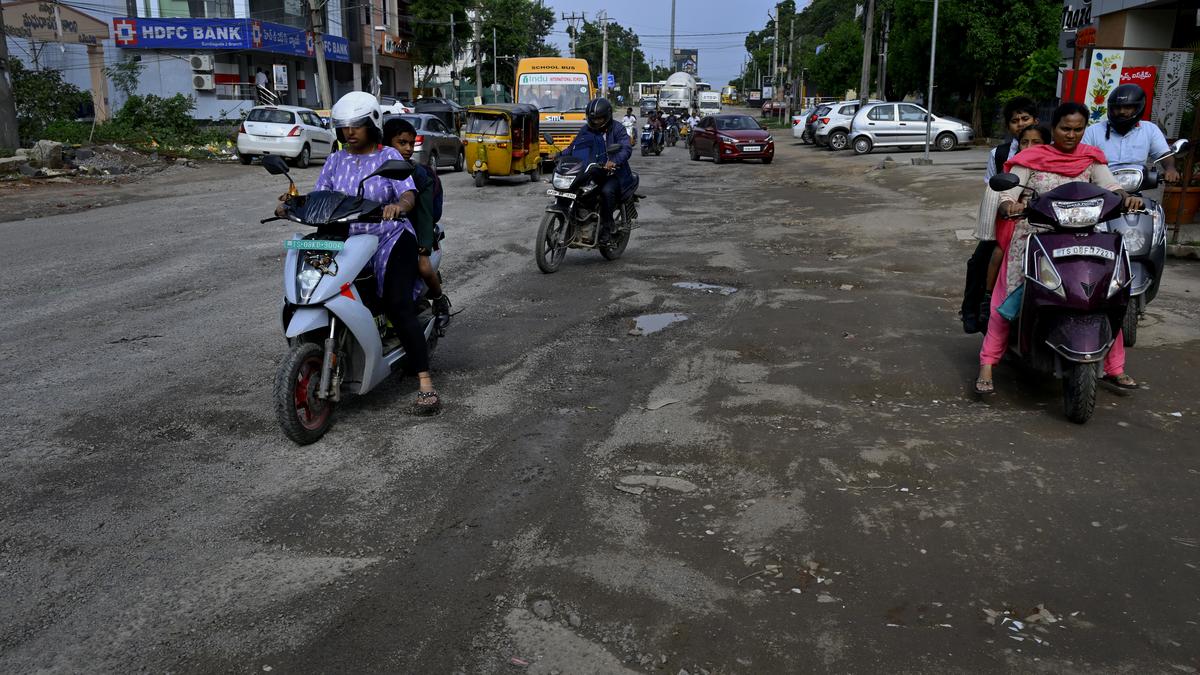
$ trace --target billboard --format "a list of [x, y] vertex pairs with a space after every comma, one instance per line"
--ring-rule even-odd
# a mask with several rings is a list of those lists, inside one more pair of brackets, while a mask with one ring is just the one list
[[680, 49], [676, 48], [672, 56], [672, 64], [673, 72], [684, 72], [690, 74], [695, 77], [698, 77], [698, 50], [692, 49]]

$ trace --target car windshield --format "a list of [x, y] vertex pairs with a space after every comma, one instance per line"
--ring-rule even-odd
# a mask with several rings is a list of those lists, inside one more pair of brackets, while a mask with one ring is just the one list
[[740, 115], [739, 116], [721, 117], [716, 118], [717, 129], [730, 131], [735, 130], [760, 130], [760, 127], [754, 119], [748, 116]]
[[274, 109], [254, 109], [248, 114], [247, 121], [283, 124], [294, 124], [294, 114], [290, 111]]
[[471, 134], [507, 135], [509, 131], [509, 127], [507, 118], [501, 115], [488, 115], [476, 113], [469, 118], [466, 133]]
[[587, 75], [580, 73], [569, 73], [537, 74], [525, 73], [520, 76], [518, 91], [518, 102], [531, 104], [542, 110], [562, 112], [584, 110], [590, 100]]

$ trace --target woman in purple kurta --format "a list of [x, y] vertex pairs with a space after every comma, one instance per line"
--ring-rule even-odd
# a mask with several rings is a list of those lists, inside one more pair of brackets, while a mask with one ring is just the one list
[[[350, 223], [350, 235], [371, 234], [379, 237], [379, 245], [372, 262], [377, 281], [376, 291], [383, 300], [386, 314], [396, 330], [406, 353], [408, 369], [417, 373], [419, 381], [416, 409], [417, 414], [432, 414], [440, 409], [440, 399], [434, 390], [429, 370], [428, 346], [418, 320], [414, 297], [414, 285], [419, 277], [417, 263], [418, 248], [414, 227], [405, 215], [415, 207], [416, 186], [411, 177], [400, 181], [376, 176], [365, 181], [363, 197], [384, 204], [382, 221], [377, 223], [360, 222]], [[332, 115], [343, 149], [328, 156], [314, 188], [355, 194], [362, 179], [375, 171], [386, 161], [403, 159], [395, 149], [381, 146], [382, 122], [378, 105], [370, 94], [354, 92], [343, 97], [333, 108]]]

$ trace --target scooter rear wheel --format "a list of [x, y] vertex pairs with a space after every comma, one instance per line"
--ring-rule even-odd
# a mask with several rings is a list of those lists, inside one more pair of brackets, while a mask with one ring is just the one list
[[310, 444], [320, 439], [332, 425], [335, 405], [333, 401], [318, 399], [316, 395], [320, 385], [323, 351], [321, 347], [311, 342], [303, 342], [295, 345], [289, 350], [278, 369], [273, 390], [273, 400], [277, 418], [285, 435], [297, 444], [304, 445]]
[[1140, 296], [1136, 296], [1129, 301], [1122, 326], [1123, 343], [1125, 347], [1130, 348], [1136, 345], [1138, 327], [1140, 315], [1141, 301]]
[[1092, 364], [1071, 364], [1064, 374], [1063, 382], [1064, 406], [1066, 416], [1069, 420], [1078, 424], [1086, 423], [1092, 415], [1095, 407], [1097, 384], [1096, 366]]

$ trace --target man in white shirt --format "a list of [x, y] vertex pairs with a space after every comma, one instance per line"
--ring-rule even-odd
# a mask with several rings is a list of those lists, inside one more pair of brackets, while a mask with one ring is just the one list
[[[1107, 120], [1088, 126], [1083, 136], [1082, 142], [1099, 148], [1104, 152], [1111, 170], [1126, 167], [1143, 167], [1151, 159], [1168, 152], [1170, 148], [1162, 131], [1155, 124], [1141, 121], [1146, 105], [1145, 93], [1139, 86], [1132, 84], [1123, 84], [1114, 89], [1108, 100]], [[1180, 178], [1173, 156], [1163, 161], [1166, 182], [1177, 182]]]

